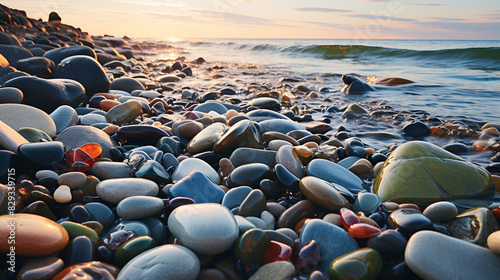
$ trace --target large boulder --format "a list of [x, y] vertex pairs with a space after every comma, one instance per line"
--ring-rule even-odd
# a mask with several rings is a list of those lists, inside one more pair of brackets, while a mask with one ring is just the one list
[[460, 198], [465, 198], [483, 195], [493, 195], [495, 191], [495, 185], [492, 177], [488, 171], [430, 143], [419, 141], [405, 143], [392, 152], [382, 167], [373, 184], [373, 192], [379, 195], [383, 201], [392, 201], [400, 203], [407, 202], [415, 203], [422, 202], [430, 202]]
[[96, 93], [104, 93], [109, 91], [110, 87], [110, 83], [102, 66], [92, 57], [81, 55], [76, 55], [63, 59], [58, 66], [55, 73], [55, 78], [62, 78], [71, 79], [80, 82], [85, 88], [87, 98], [89, 99]]
[[17, 77], [6, 82], [1, 86], [6, 87], [12, 87], [20, 89], [23, 92], [24, 96], [22, 103], [36, 107], [48, 113], [50, 113], [60, 106], [65, 105], [76, 107], [81, 104], [85, 96], [85, 90], [83, 86], [76, 81], [65, 79], [50, 79], [50, 80], [29, 76], [25, 76], [23, 77]]

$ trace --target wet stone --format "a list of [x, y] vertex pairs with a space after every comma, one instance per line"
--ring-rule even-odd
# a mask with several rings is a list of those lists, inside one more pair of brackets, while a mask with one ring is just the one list
[[41, 258], [32, 258], [25, 261], [21, 269], [18, 274], [18, 279], [23, 280], [33, 279], [44, 280], [49, 280], [64, 268], [64, 263], [62, 259], [55, 257], [45, 257]]
[[129, 197], [119, 202], [116, 209], [116, 213], [122, 218], [126, 220], [135, 220], [157, 215], [163, 210], [164, 206], [163, 200], [159, 198], [155, 197], [145, 196], [132, 196], [134, 197]]
[[230, 209], [240, 206], [241, 204], [246, 198], [251, 191], [252, 193], [252, 188], [251, 188], [247, 186], [241, 186], [239, 187], [235, 187], [229, 190], [224, 196], [221, 203], [223, 205]]
[[486, 208], [474, 208], [460, 214], [447, 225], [447, 231], [450, 236], [470, 242], [478, 245], [485, 246], [487, 243], [487, 239], [490, 234], [500, 229], [500, 226], [492, 212]]
[[296, 257], [293, 262], [298, 272], [303, 275], [306, 275], [318, 268], [321, 260], [321, 254], [320, 249], [318, 244], [315, 240], [311, 240], [302, 246], [298, 252]]
[[74, 277], [75, 274], [84, 279], [94, 280], [98, 280], [102, 279], [111, 280], [115, 278], [118, 274], [119, 268], [109, 264], [98, 261], [90, 261], [92, 262], [81, 263], [72, 265], [67, 267], [53, 278], [53, 280], [61, 280], [66, 279], [70, 277]]
[[278, 226], [281, 228], [290, 228], [292, 229], [303, 219], [312, 217], [316, 212], [316, 208], [314, 204], [308, 200], [302, 200], [286, 210], [278, 219]]
[[190, 153], [195, 154], [200, 152], [212, 150], [213, 146], [220, 138], [223, 134], [226, 128], [225, 124], [218, 123], [214, 123], [203, 130], [194, 137], [187, 145], [187, 149]]
[[46, 142], [51, 142], [52, 138], [45, 132], [39, 129], [33, 128], [22, 128], [18, 130], [18, 133], [31, 143]]
[[214, 255], [219, 254], [227, 250], [231, 247], [238, 237], [239, 230], [232, 213], [226, 208], [218, 204], [207, 203], [205, 204], [196, 204], [180, 206], [171, 213], [168, 219], [168, 227], [171, 233], [185, 246], [198, 253], [209, 255]]
[[306, 198], [314, 203], [318, 206], [325, 209], [337, 212], [343, 207], [350, 208], [349, 202], [329, 183], [321, 179], [314, 177], [308, 176], [303, 178], [300, 182], [300, 190], [306, 197]]
[[172, 197], [187, 197], [192, 199], [198, 203], [220, 203], [220, 202], [224, 196], [224, 191], [211, 181], [209, 178], [199, 171], [193, 171], [187, 175], [180, 180], [175, 183], [169, 190], [169, 195]]
[[328, 275], [329, 264], [338, 257], [358, 249], [358, 246], [354, 239], [348, 235], [346, 231], [339, 227], [321, 220], [312, 220], [304, 226], [301, 232], [299, 243], [300, 248], [312, 240], [317, 242], [320, 248], [321, 256], [321, 260], [318, 269], [326, 275]]
[[190, 159], [183, 160], [175, 170], [172, 176], [172, 181], [176, 181], [180, 180], [185, 177], [190, 173], [194, 171], [198, 171], [202, 173], [213, 182], [217, 185], [220, 181], [219, 176], [215, 170], [206, 162], [200, 159], [192, 158], [188, 158]]
[[41, 169], [44, 168], [50, 168], [61, 162], [64, 158], [64, 151], [65, 149], [63, 143], [58, 141], [53, 141], [51, 142], [29, 143], [21, 145], [18, 149], [18, 154], [23, 162], [29, 165], [33, 165]]
[[405, 125], [402, 129], [402, 133], [406, 136], [415, 137], [421, 137], [429, 135], [431, 132], [429, 126], [419, 121]]
[[239, 166], [228, 176], [227, 181], [227, 186], [230, 188], [241, 186], [248, 186], [254, 189], [258, 188], [260, 182], [264, 179], [269, 179], [274, 180], [275, 178], [274, 174], [270, 168], [266, 165], [261, 163], [252, 163]]
[[[6, 237], [10, 235], [9, 218], [16, 218], [16, 229], [15, 233], [16, 241], [16, 255], [31, 257], [41, 257], [50, 255], [60, 251], [68, 244], [69, 238], [68, 234], [64, 228], [55, 222], [42, 216], [31, 214], [16, 214], [12, 217], [6, 215], [0, 216], [0, 235]], [[0, 240], [0, 251], [6, 254], [10, 252], [10, 244], [8, 244], [8, 238], [4, 238]]]
[[331, 279], [367, 279], [365, 280], [376, 279], [382, 268], [383, 262], [382, 258], [378, 252], [371, 248], [362, 248], [337, 258], [332, 262], [329, 268], [329, 272]]
[[138, 195], [153, 196], [157, 196], [159, 188], [157, 184], [151, 180], [138, 178], [128, 178], [126, 179], [110, 179], [102, 181], [96, 186], [96, 191], [100, 198], [110, 203], [117, 204], [122, 200], [126, 198]]
[[136, 178], [142, 178], [151, 180], [155, 182], [160, 185], [164, 185], [165, 184], [171, 180], [171, 176], [169, 175], [165, 169], [159, 162], [152, 160], [148, 160], [144, 163], [143, 163], [135, 173]]
[[[432, 231], [422, 231], [414, 234], [409, 240], [405, 253], [405, 260], [409, 268], [419, 276], [425, 279], [455, 279], [459, 280], [474, 279], [497, 279], [500, 272], [500, 268], [498, 264], [500, 261], [500, 257], [488, 249], [462, 240]], [[472, 269], [477, 267], [481, 269]]]
[[94, 251], [92, 241], [86, 236], [79, 236], [72, 239], [62, 253], [65, 255], [65, 264], [72, 265], [91, 261], [93, 259], [93, 255]]
[[281, 164], [289, 171], [295, 176], [300, 179], [305, 176], [304, 167], [296, 151], [290, 146], [286, 145], [281, 147], [277, 152], [276, 157], [276, 163]]
[[494, 194], [494, 183], [490, 174], [485, 170], [432, 144], [419, 141], [414, 141], [403, 144], [393, 151], [378, 174], [373, 184], [373, 192], [381, 197], [383, 201], [406, 202], [431, 202], [456, 198], [466, 198], [481, 195]]
[[116, 145], [110, 138], [110, 136], [101, 130], [90, 126], [79, 126], [71, 126], [62, 131], [55, 140], [60, 141], [64, 144], [67, 151], [78, 148], [86, 144], [91, 143], [95, 143], [99, 144], [102, 148], [102, 152], [101, 157], [110, 158], [110, 149]]
[[275, 158], [276, 160], [276, 152], [274, 151], [258, 149], [248, 148], [238, 148], [233, 152], [229, 158], [229, 160], [233, 163], [234, 167], [238, 167], [242, 165], [254, 163], [261, 163], [266, 165], [273, 169], [276, 163]]
[[366, 214], [367, 215], [369, 215], [375, 211], [381, 203], [382, 201], [380, 197], [375, 194], [371, 193], [359, 193], [357, 197], [353, 206], [353, 210], [356, 212], [360, 212], [360, 211]]
[[367, 243], [367, 246], [376, 250], [381, 255], [384, 260], [394, 259], [403, 257], [407, 243], [407, 239], [399, 232], [395, 230], [389, 229], [369, 239]]
[[268, 244], [268, 239], [266, 234], [263, 230], [259, 229], [252, 229], [245, 232], [236, 242], [234, 246], [233, 253], [236, 260], [236, 266], [239, 271], [246, 275], [250, 275], [257, 271], [262, 264], [263, 264], [266, 251]]
[[435, 202], [424, 209], [423, 214], [433, 222], [444, 223], [454, 218], [458, 215], [458, 209], [453, 203], [445, 201], [441, 201], [439, 202]]
[[108, 162], [102, 161], [104, 162], [97, 162], [93, 164], [89, 172], [89, 174], [93, 175], [102, 181], [102, 180], [122, 178], [129, 178], [132, 167], [124, 163], [120, 162]]
[[262, 148], [262, 141], [260, 135], [255, 126], [252, 122], [247, 120], [243, 120], [235, 124], [226, 132], [222, 136], [214, 145], [213, 148], [214, 152], [220, 154], [229, 154], [238, 148], [242, 147], [257, 148]]
[[115, 262], [119, 267], [123, 267], [126, 264], [132, 259], [138, 255], [155, 247], [156, 247], [156, 243], [154, 239], [148, 236], [141, 236], [130, 239], [121, 246], [118, 249], [115, 254]]
[[313, 159], [307, 166], [306, 171], [307, 175], [317, 177], [324, 180], [329, 182], [338, 184], [350, 191], [356, 193], [360, 191], [364, 190], [362, 186], [362, 181], [354, 174], [348, 170], [337, 164], [333, 162], [327, 160], [321, 159]]
[[402, 208], [394, 211], [391, 213], [387, 221], [389, 227], [396, 230], [400, 232], [404, 235], [408, 237], [414, 233], [421, 230], [430, 229], [432, 226], [432, 222], [418, 210], [406, 208]]
[[266, 198], [262, 191], [258, 190], [252, 190], [247, 196], [244, 200], [239, 207], [238, 211], [238, 215], [240, 215], [244, 217], [248, 216], [252, 216], [259, 217], [261, 213], [267, 209]]

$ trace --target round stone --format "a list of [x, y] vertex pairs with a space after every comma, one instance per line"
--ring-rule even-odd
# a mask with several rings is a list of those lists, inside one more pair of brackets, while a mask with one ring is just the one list
[[0, 104], [7, 103], [21, 103], [22, 99], [23, 99], [23, 95], [22, 91], [16, 88], [12, 87], [3, 87], [1, 88], [0, 89]]
[[69, 172], [63, 174], [59, 176], [57, 180], [59, 185], [65, 185], [72, 189], [76, 189], [82, 185], [87, 181], [87, 177], [84, 173], [80, 172]]
[[119, 202], [116, 209], [117, 214], [121, 217], [126, 220], [135, 220], [157, 215], [163, 210], [164, 206], [163, 200], [159, 198], [155, 197], [145, 196], [131, 196], [133, 197], [128, 197]]
[[190, 250], [182, 246], [176, 245], [165, 245], [146, 251], [130, 260], [120, 272], [116, 280], [123, 280], [152, 279], [161, 280], [176, 279], [195, 280], [200, 272], [200, 262], [197, 256]]
[[8, 125], [15, 130], [19, 130], [20, 128], [27, 127], [36, 128], [41, 130], [48, 134], [50, 137], [54, 137], [56, 134], [56, 126], [54, 122], [47, 113], [37, 108], [28, 105], [20, 104], [0, 104], [0, 119]]
[[102, 148], [102, 152], [101, 157], [110, 158], [110, 149], [115, 146], [115, 143], [111, 140], [110, 136], [101, 130], [94, 127], [77, 125], [69, 127], [64, 130], [57, 136], [56, 140], [62, 142], [65, 146], [67, 151], [78, 148], [86, 144], [91, 143], [95, 143], [99, 144]]
[[196, 204], [184, 205], [177, 208], [171, 213], [168, 219], [168, 227], [171, 233], [185, 246], [198, 253], [209, 255], [214, 255], [219, 254], [231, 248], [238, 237], [239, 229], [233, 214], [225, 207], [219, 204], [207, 203], [202, 204]]
[[357, 198], [356, 199], [354, 204], [353, 209], [356, 213], [361, 211], [367, 215], [369, 215], [374, 212], [381, 203], [382, 202], [381, 198], [377, 195], [372, 193], [359, 193]]
[[321, 179], [311, 176], [307, 176], [302, 179], [299, 184], [300, 191], [304, 194], [307, 198], [318, 206], [325, 209], [337, 212], [342, 208], [351, 208], [349, 202], [329, 183]]
[[110, 179], [102, 181], [96, 186], [96, 191], [100, 198], [110, 203], [117, 204], [125, 198], [139, 195], [146, 196], [155, 196], [158, 194], [159, 188], [157, 184], [151, 180], [138, 178], [127, 178], [125, 179]]
[[50, 116], [53, 120], [56, 126], [57, 131], [55, 132], [58, 134], [68, 127], [74, 125], [78, 122], [78, 115], [74, 108], [70, 106], [66, 105], [61, 105], [63, 106], [60, 106], [51, 113]]
[[436, 202], [428, 206], [422, 213], [433, 222], [440, 223], [444, 223], [454, 218], [458, 215], [458, 211], [457, 207], [453, 203], [446, 201], [439, 201], [441, 202]]
[[200, 152], [212, 150], [213, 146], [220, 138], [226, 130], [226, 126], [221, 123], [214, 123], [204, 129], [193, 138], [187, 145], [187, 149], [190, 153], [195, 154]]
[[199, 171], [206, 176], [216, 184], [219, 184], [220, 181], [219, 176], [215, 170], [207, 163], [201, 159], [193, 158], [188, 158], [190, 159], [183, 160], [175, 170], [172, 176], [172, 181], [176, 181], [180, 180], [193, 171]]
[[487, 245], [490, 250], [499, 255], [500, 255], [500, 230], [498, 231], [496, 231], [490, 234], [487, 239]]
[[0, 252], [7, 254], [11, 253], [12, 242], [9, 243], [9, 237], [14, 235], [15, 241], [15, 254], [20, 256], [35, 257], [49, 256], [60, 251], [68, 244], [69, 238], [68, 234], [64, 228], [55, 222], [42, 216], [31, 214], [15, 214], [13, 215], [6, 215], [0, 216]]
[[72, 199], [71, 190], [68, 186], [64, 185], [60, 185], [55, 191], [53, 195], [55, 201], [59, 203], [67, 203], [71, 201]]

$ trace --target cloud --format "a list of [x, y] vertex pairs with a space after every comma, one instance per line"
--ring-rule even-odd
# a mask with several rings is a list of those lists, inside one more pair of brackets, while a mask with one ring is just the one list
[[236, 24], [247, 25], [261, 25], [268, 26], [273, 25], [271, 26], [290, 27], [294, 27], [296, 26], [285, 25], [278, 22], [270, 19], [252, 16], [240, 14], [219, 11], [198, 9], [191, 9], [192, 12], [196, 14], [197, 17], [203, 17], [224, 22], [231, 22]]
[[456, 18], [440, 17], [426, 17], [422, 19], [425, 19], [427, 21], [442, 21], [451, 22], [462, 21], [466, 21], [467, 19]]
[[[432, 3], [401, 3], [399, 4], [406, 5], [424, 6], [443, 6], [447, 4], [434, 2]], [[382, 3], [393, 2], [393, 0], [359, 0], [357, 1], [363, 2], [378, 3]]]
[[[376, 19], [380, 16], [369, 14], [350, 14], [345, 16], [356, 18], [369, 19]], [[390, 18], [387, 18], [387, 20], [401, 22], [413, 22], [417, 21], [416, 19], [404, 18], [400, 18], [391, 16]]]
[[292, 8], [293, 11], [304, 12], [318, 12], [335, 13], [339, 13], [337, 12], [343, 13], [347, 13], [354, 12], [351, 10], [335, 9], [331, 8], [315, 7], [296, 7]]

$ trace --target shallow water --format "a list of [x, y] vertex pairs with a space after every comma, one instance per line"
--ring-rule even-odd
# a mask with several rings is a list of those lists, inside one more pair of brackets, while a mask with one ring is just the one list
[[[292, 76], [316, 78], [323, 83], [305, 84], [314, 88], [325, 86], [334, 92], [340, 90], [342, 84], [340, 74], [354, 73], [364, 77], [372, 76], [385, 77], [401, 77], [415, 81], [415, 84], [393, 87], [365, 94], [360, 98], [365, 101], [376, 100], [383, 101], [398, 110], [424, 110], [434, 116], [451, 120], [468, 120], [476, 122], [500, 122], [500, 41], [450, 41], [428, 40], [369, 40], [363, 41], [343, 40], [225, 39], [202, 39], [167, 43], [184, 49], [179, 52], [159, 54], [165, 58], [174, 58], [178, 55], [183, 55], [189, 58], [193, 56], [202, 56], [209, 62], [220, 61], [261, 65], [277, 71], [286, 71]], [[359, 97], [349, 97], [359, 102]]]

